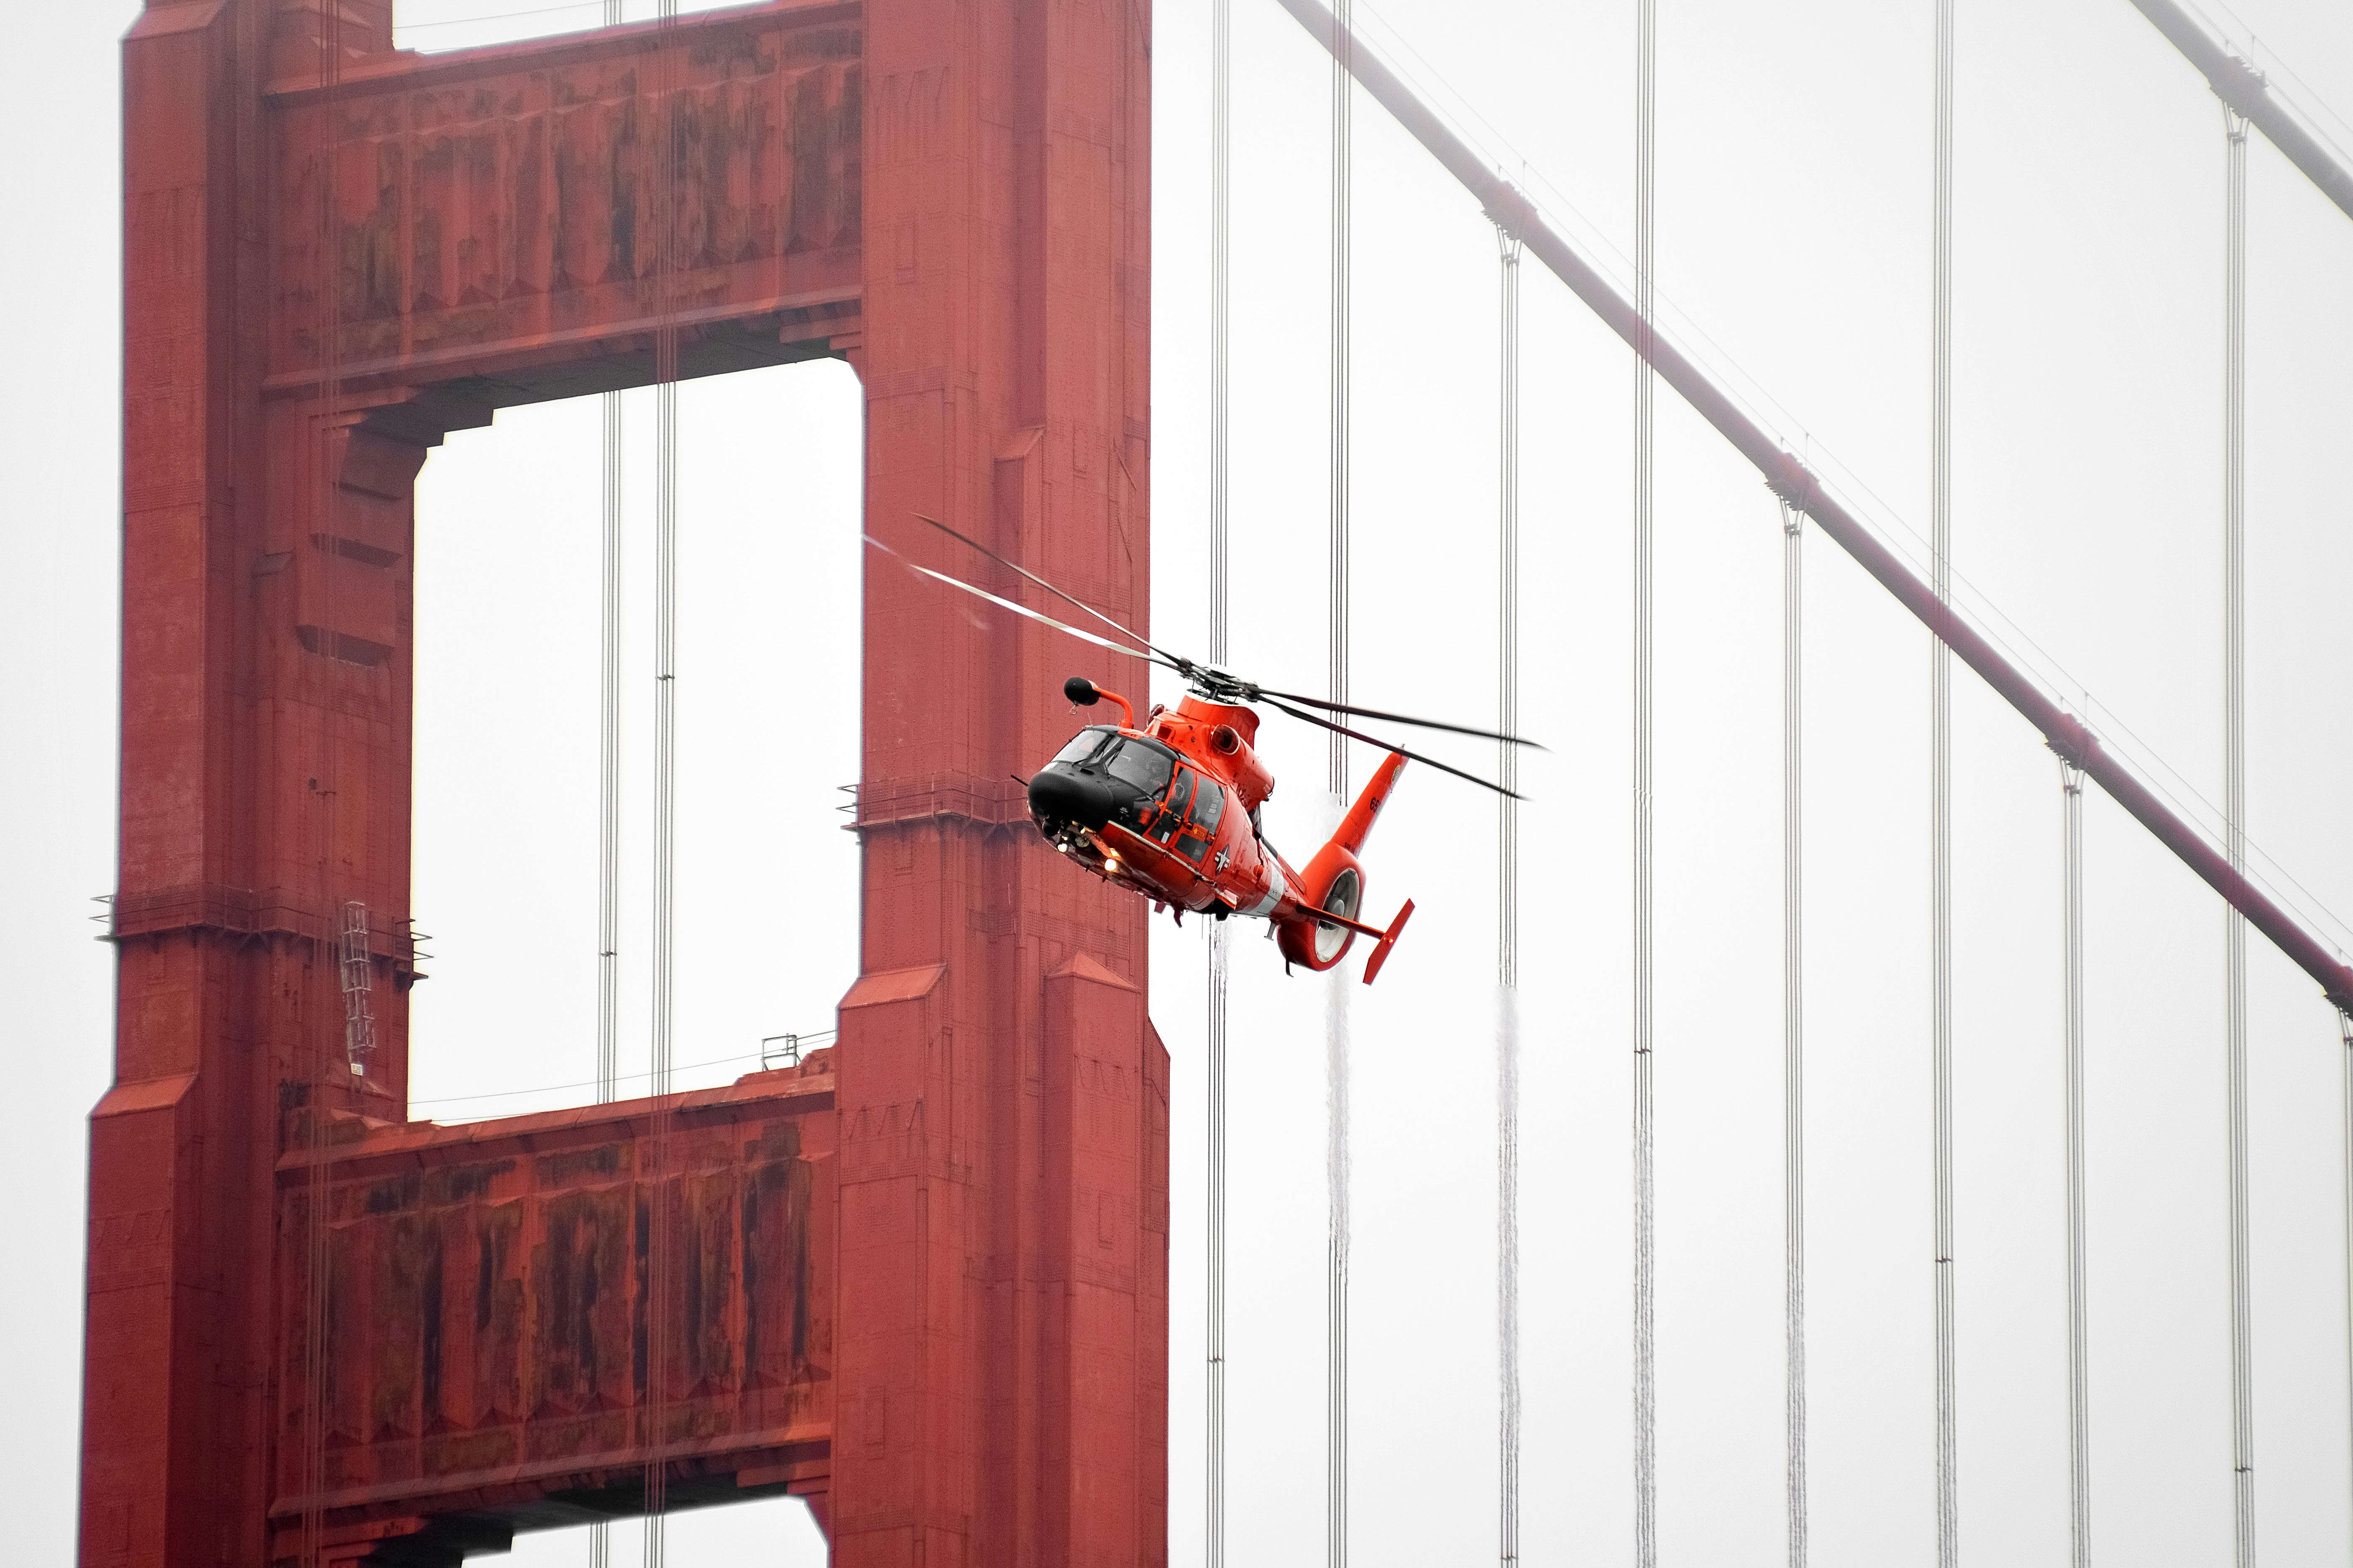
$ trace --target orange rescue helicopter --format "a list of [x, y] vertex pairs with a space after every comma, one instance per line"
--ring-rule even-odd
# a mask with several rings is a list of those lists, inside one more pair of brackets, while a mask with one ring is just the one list
[[[1520, 737], [1269, 689], [1159, 647], [1065, 592], [944, 524], [918, 514], [921, 520], [1099, 621], [1135, 647], [1115, 642], [906, 559], [869, 534], [867, 542], [915, 572], [1091, 643], [1174, 669], [1190, 687], [1174, 709], [1155, 705], [1139, 724], [1130, 700], [1075, 675], [1064, 682], [1064, 694], [1075, 706], [1115, 705], [1121, 721], [1086, 726], [1025, 783], [1031, 818], [1049, 843], [1088, 870], [1175, 911], [1266, 919], [1286, 963], [1322, 972], [1338, 965], [1360, 933], [1377, 942], [1362, 978], [1369, 985], [1382, 968], [1414, 910], [1408, 899], [1385, 929], [1358, 921], [1366, 881], [1359, 854], [1407, 760], [1416, 760], [1516, 799], [1516, 792], [1293, 706], [1440, 730], [1519, 745], [1535, 744]], [[1273, 792], [1274, 777], [1254, 749], [1259, 722], [1254, 701], [1388, 752], [1332, 835], [1301, 871], [1273, 848], [1261, 830], [1261, 807]]]

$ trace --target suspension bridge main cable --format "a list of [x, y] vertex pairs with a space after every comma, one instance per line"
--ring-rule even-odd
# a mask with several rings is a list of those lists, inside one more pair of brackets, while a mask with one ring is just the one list
[[[1499, 1444], [1499, 1563], [1513, 1568], [1519, 1559], [1521, 1410], [1519, 1338], [1519, 1057], [1517, 993], [1519, 919], [1518, 799], [1518, 748], [1499, 743], [1497, 779], [1505, 792], [1498, 799], [1497, 1113], [1498, 1117], [1497, 1299]], [[1520, 315], [1521, 244], [1516, 233], [1499, 224], [1501, 305], [1498, 595], [1498, 731], [1518, 734], [1519, 683], [1519, 573]]]
[[[1205, 1568], [1224, 1568], [1226, 1501], [1225, 1273], [1226, 1269], [1226, 1072], [1228, 956], [1227, 922], [1207, 921], [1208, 958], [1205, 1032], [1206, 1072], [1206, 1262]], [[1230, 189], [1231, 0], [1211, 0], [1210, 289], [1209, 660], [1221, 665], [1229, 656], [1229, 572]]]
[[[2173, 0], [2130, 0], [2208, 80], [2211, 87], [2230, 109], [2255, 124], [2285, 157], [2348, 216], [2353, 216], [2353, 161], [2324, 133], [2316, 133], [2321, 123], [2311, 110], [2295, 102], [2237, 51], [2237, 46], [2226, 37], [2217, 40], [2190, 11]], [[2293, 70], [2284, 72], [2293, 81]]]
[[2063, 758], [2060, 762], [2063, 794], [2063, 968], [2066, 1283], [2071, 1568], [2089, 1568], [2091, 1558], [2089, 1446], [2087, 1247], [2084, 1142], [2084, 1015], [2082, 772]]
[[[1328, 654], [1331, 700], [1345, 705], [1349, 700], [1350, 601], [1350, 406], [1353, 49], [1345, 44], [1334, 51], [1332, 76], [1330, 487]], [[1325, 987], [1327, 1112], [1327, 1568], [1345, 1568], [1348, 1552], [1348, 1300], [1351, 1230], [1348, 987], [1335, 974]], [[1335, 819], [1346, 809], [1347, 765], [1345, 739], [1335, 731], [1329, 737], [1328, 784]], [[1353, 0], [1335, 0], [1344, 34], [1352, 21]]]
[[[2226, 104], [2226, 301], [2223, 520], [2225, 800], [2226, 856], [2233, 871], [2244, 870], [2245, 847], [2243, 489], [2244, 485], [2246, 144], [2249, 121]], [[2251, 1266], [2248, 1186], [2246, 961], [2245, 921], [2234, 909], [2225, 915], [2225, 992], [2232, 1492], [2235, 1568], [2253, 1568], [2255, 1559], [2253, 1457]]]
[[1637, 1568], [1654, 1568], [1656, 1560], [1654, 1298], [1655, 1272], [1652, 1071], [1652, 439], [1655, 281], [1656, 0], [1636, 0], [1636, 342], [1633, 487], [1632, 979], [1633, 1414], [1634, 1554]]
[[1805, 1568], [1809, 1543], [1808, 1500], [1803, 1097], [1803, 730], [1802, 511], [1781, 500], [1783, 532], [1783, 679], [1784, 1121], [1786, 1518], [1788, 1568]]
[[1356, 80], [1493, 216], [1505, 216], [1519, 227], [1529, 251], [1630, 347], [1647, 345], [1654, 373], [1760, 473], [1774, 492], [1799, 504], [1820, 529], [2062, 753], [2077, 759], [2084, 773], [2197, 876], [2242, 914], [2316, 984], [2334, 1008], [2353, 1008], [2353, 964], [2247, 874], [2232, 868], [2212, 841], [2160, 787], [2152, 785], [2062, 706], [2047, 686], [1951, 603], [1938, 599], [1929, 583], [1831, 489], [1825, 479], [1671, 337], [1660, 335], [1634, 304], [1544, 211], [1317, 0], [1277, 0], [1318, 45], [1346, 55]]

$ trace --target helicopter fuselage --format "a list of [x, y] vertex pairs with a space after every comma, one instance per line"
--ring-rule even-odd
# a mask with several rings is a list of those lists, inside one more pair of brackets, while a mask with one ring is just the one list
[[1050, 843], [1089, 870], [1179, 910], [1276, 918], [1297, 878], [1257, 830], [1254, 816], [1272, 792], [1273, 779], [1253, 749], [1259, 716], [1247, 707], [1209, 703], [1187, 695], [1172, 710], [1155, 708], [1140, 725], [1098, 724], [1082, 730], [1028, 784], [1032, 816]]
[[[1138, 725], [1126, 700], [1104, 690], [1100, 698], [1118, 704], [1127, 723], [1088, 726], [1028, 782], [1030, 814], [1048, 842], [1087, 870], [1175, 910], [1263, 919], [1271, 922], [1287, 960], [1320, 971], [1339, 963], [1357, 932], [1386, 934], [1356, 923], [1365, 884], [1356, 854], [1405, 759], [1388, 758], [1335, 835], [1300, 871], [1284, 859], [1260, 832], [1259, 809], [1273, 792], [1274, 777], [1254, 751], [1259, 715], [1250, 708], [1187, 695], [1174, 708], [1155, 707]], [[1094, 689], [1074, 680], [1074, 695], [1092, 700]]]

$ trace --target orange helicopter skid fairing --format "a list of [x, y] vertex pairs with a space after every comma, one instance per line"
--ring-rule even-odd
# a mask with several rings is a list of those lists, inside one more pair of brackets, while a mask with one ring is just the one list
[[1284, 859], [1258, 830], [1259, 808], [1272, 792], [1273, 777], [1253, 749], [1260, 718], [1253, 709], [1187, 694], [1172, 709], [1155, 706], [1139, 726], [1127, 699], [1073, 677], [1064, 691], [1077, 704], [1116, 703], [1124, 723], [1090, 726], [1028, 782], [1031, 816], [1050, 843], [1088, 869], [1176, 910], [1266, 919], [1287, 962], [1321, 972], [1339, 964], [1360, 932], [1378, 941], [1364, 978], [1374, 980], [1412, 911], [1409, 900], [1386, 930], [1359, 922], [1365, 880], [1358, 852], [1408, 758], [1395, 752], [1386, 757], [1331, 838], [1300, 871]]

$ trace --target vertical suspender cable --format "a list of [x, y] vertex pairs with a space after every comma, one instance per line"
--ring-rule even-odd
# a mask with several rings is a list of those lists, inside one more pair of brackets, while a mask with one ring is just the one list
[[[602, 479], [598, 875], [596, 1096], [599, 1104], [612, 1101], [617, 1094], [619, 867], [620, 844], [619, 715], [621, 672], [621, 395], [608, 392], [601, 398]], [[601, 1520], [589, 1528], [591, 1568], [607, 1568], [610, 1559], [610, 1524]]]
[[[1353, 0], [1335, 0], [1338, 29], [1333, 50], [1332, 133], [1330, 447], [1329, 602], [1327, 658], [1332, 700], [1348, 701], [1348, 660], [1350, 639], [1350, 371], [1352, 195]], [[1328, 736], [1328, 780], [1330, 792], [1345, 808], [1347, 776], [1346, 740], [1335, 731]]]
[[666, 1407], [672, 1230], [669, 1145], [674, 1013], [674, 893], [675, 860], [678, 409], [679, 339], [673, 307], [678, 218], [676, 195], [676, 0], [659, 0], [656, 56], [655, 154], [657, 327], [655, 336], [656, 419], [655, 484], [655, 735], [656, 764], [651, 949], [651, 1171], [649, 1178], [648, 1334], [644, 1568], [663, 1568], [666, 1546]]
[[[1936, 1539], [1938, 1568], [1956, 1568], [1958, 1556], [1952, 1060], [1951, 710], [1950, 654], [1943, 641], [1931, 638], [1932, 1078], [1932, 1194]], [[1932, 343], [1932, 584], [1940, 602], [1949, 598], [1951, 500], [1951, 320], [1954, 107], [1954, 0], [1936, 0]]]
[[[2243, 869], [2246, 794], [2243, 718], [2244, 676], [2243, 481], [2245, 331], [2245, 161], [2247, 121], [2225, 107], [2227, 150], [2224, 513], [2226, 849], [2232, 870]], [[2245, 920], [2234, 908], [2226, 914], [2225, 1029], [2228, 1085], [2228, 1177], [2234, 1545], [2236, 1568], [2251, 1568], [2255, 1560], [2253, 1456], [2245, 974]]]
[[[619, 773], [621, 667], [622, 502], [622, 394], [609, 391], [601, 397], [601, 540], [599, 794], [599, 839], [596, 1096], [600, 1104], [613, 1100], [617, 1093], [620, 809]], [[610, 1522], [599, 1521], [589, 1529], [590, 1568], [609, 1568], [611, 1550]], [[604, 0], [602, 22], [608, 28], [622, 23], [622, 0]]]
[[2353, 1419], [2353, 1012], [2339, 1010], [2340, 1047], [2341, 1110], [2344, 1143], [2346, 1275], [2345, 1292], [2348, 1389], [2348, 1419]]
[[1803, 1032], [1802, 854], [1803, 757], [1802, 511], [1784, 501], [1783, 710], [1784, 1066], [1786, 1510], [1788, 1568], [1803, 1568], [1808, 1557], [1807, 1405], [1805, 1311], [1805, 1223], [1802, 1047]]
[[[1499, 1563], [1512, 1568], [1519, 1560], [1521, 1403], [1518, 1292], [1519, 1079], [1517, 998], [1518, 883], [1518, 801], [1510, 793], [1498, 797], [1498, 1016], [1497, 1020], [1498, 1192]], [[1498, 731], [1517, 734], [1519, 695], [1519, 544], [1518, 540], [1521, 242], [1517, 234], [1501, 226], [1501, 327], [1498, 595]], [[1517, 790], [1517, 747], [1499, 743], [1498, 780], [1506, 791]]]
[[[1231, 0], [1212, 0], [1210, 200], [1210, 554], [1208, 658], [1214, 665], [1229, 658], [1229, 285]], [[1206, 1568], [1224, 1568], [1226, 1437], [1225, 1368], [1227, 922], [1205, 921], [1208, 942], [1206, 1004], [1207, 1358], [1204, 1549]]]
[[2084, 1043], [2082, 772], [2063, 759], [2063, 887], [2064, 1134], [2067, 1275], [2066, 1284], [2071, 1556], [2072, 1568], [2088, 1568], [2091, 1559], [2088, 1446], [2087, 1248], [2084, 1163]]
[[1654, 1568], [1656, 1558], [1654, 1308], [1654, 1204], [1652, 1138], [1651, 657], [1652, 354], [1655, 289], [1655, 75], [1656, 0], [1637, 0], [1637, 306], [1640, 321], [1634, 404], [1633, 653], [1633, 1398], [1634, 1542], [1636, 1568]]
[[[1331, 269], [1329, 686], [1333, 701], [1347, 702], [1349, 639], [1350, 292], [1353, 0], [1335, 0], [1339, 27], [1333, 52]], [[1348, 1283], [1350, 1241], [1349, 1061], [1347, 986], [1335, 973], [1326, 987], [1327, 1125], [1327, 1556], [1329, 1568], [1345, 1568], [1347, 1559]], [[1347, 763], [1345, 737], [1330, 736], [1327, 780], [1335, 815], [1346, 807]]]
[[[611, 1101], [617, 1092], [618, 926], [620, 828], [620, 754], [622, 540], [622, 394], [611, 391], [601, 397], [601, 543], [597, 1025], [596, 1092], [599, 1103]], [[610, 27], [621, 22], [621, 0], [605, 0], [604, 23]], [[607, 1527], [595, 1526], [596, 1559], [603, 1562]]]

